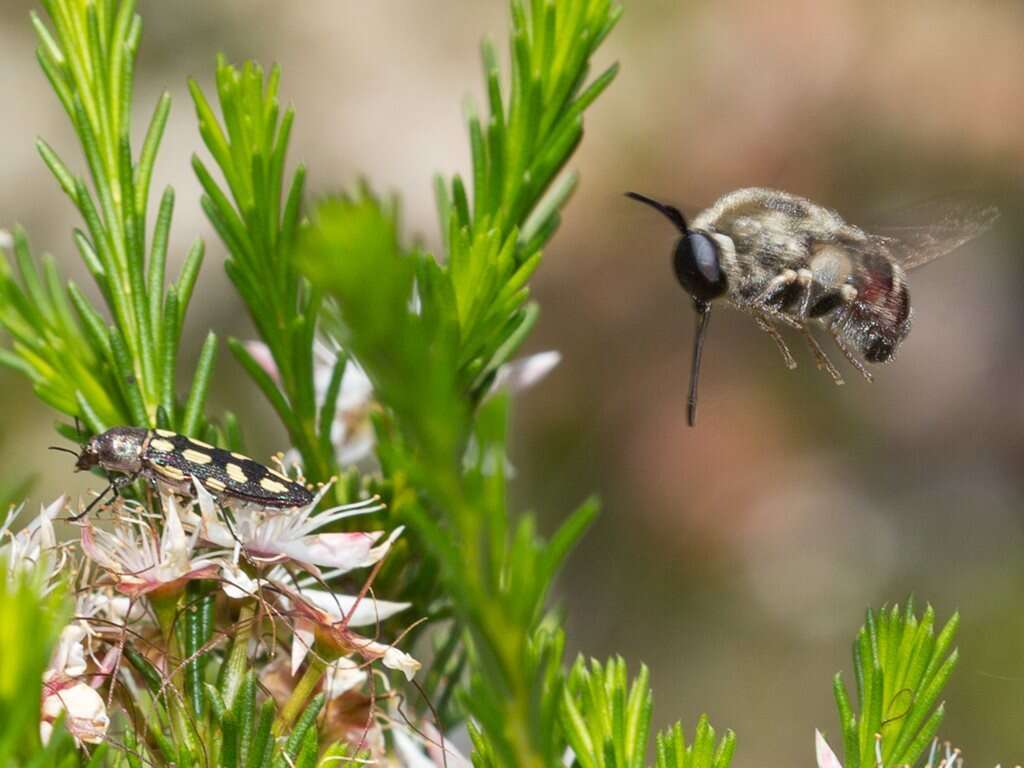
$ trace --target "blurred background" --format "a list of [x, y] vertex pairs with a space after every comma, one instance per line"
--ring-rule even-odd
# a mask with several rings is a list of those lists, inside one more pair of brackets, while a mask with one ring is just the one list
[[[1000, 2], [845, 2], [806, 0], [679, 3], [633, 0], [600, 60], [623, 64], [617, 82], [588, 114], [586, 139], [574, 163], [583, 180], [534, 285], [543, 315], [529, 349], [560, 349], [563, 365], [516, 406], [517, 504], [539, 510], [551, 526], [592, 491], [604, 499], [604, 514], [571, 560], [560, 586], [573, 651], [602, 657], [615, 652], [652, 668], [658, 728], [680, 716], [691, 725], [705, 708], [715, 724], [739, 732], [738, 765], [813, 765], [813, 729], [818, 726], [840, 748], [830, 676], [850, 669], [850, 642], [867, 606], [915, 597], [934, 604], [941, 620], [961, 610], [961, 663], [950, 687], [943, 736], [964, 749], [970, 767], [1024, 762], [1024, 302], [1024, 184], [1024, 4]], [[170, 89], [175, 105], [154, 180], [178, 192], [171, 253], [178, 264], [197, 233], [210, 245], [190, 318], [193, 357], [207, 328], [247, 339], [253, 332], [221, 269], [222, 251], [200, 211], [188, 158], [201, 146], [184, 82], [191, 75], [209, 84], [217, 51], [283, 65], [283, 93], [298, 108], [293, 158], [309, 163], [314, 194], [349, 187], [360, 174], [403, 196], [406, 232], [438, 250], [431, 175], [469, 167], [461, 106], [466, 94], [481, 95], [478, 38], [505, 39], [505, 3], [307, 0], [288, 6], [269, 0], [140, 0], [145, 27], [136, 97], [139, 132], [161, 90]], [[895, 208], [956, 191], [1001, 206], [1004, 215], [993, 232], [911, 276], [915, 328], [896, 359], [869, 386], [844, 364], [847, 387], [833, 387], [798, 338], [790, 339], [801, 368], [788, 372], [770, 340], [739, 312], [717, 312], [705, 353], [699, 426], [686, 427], [685, 396], [694, 317], [668, 266], [673, 232], [662, 219], [621, 197], [628, 188], [668, 200], [693, 213], [733, 188], [773, 185], [814, 199], [867, 226]], [[5, 0], [0, 7], [0, 169], [0, 227], [23, 223], [37, 252], [52, 251], [67, 276], [87, 284], [69, 238], [77, 220], [32, 147], [39, 134], [81, 167], [66, 121], [35, 62], [28, 0]], [[7, 480], [33, 473], [35, 501], [94, 485], [72, 474], [67, 457], [51, 453], [53, 415], [33, 397], [26, 381], [4, 372], [0, 464]], [[285, 448], [282, 433], [252, 385], [222, 347], [211, 408], [238, 410], [257, 457]]]

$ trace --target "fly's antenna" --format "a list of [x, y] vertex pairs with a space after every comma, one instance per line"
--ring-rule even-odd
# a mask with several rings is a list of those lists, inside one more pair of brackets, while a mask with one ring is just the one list
[[694, 302], [698, 317], [698, 324], [695, 332], [693, 354], [689, 387], [687, 419], [689, 427], [694, 427], [696, 420], [697, 398], [698, 385], [703, 347], [711, 312], [711, 305], [706, 302]]
[[661, 213], [672, 222], [683, 236], [689, 235], [689, 230], [685, 218], [681, 212], [673, 206], [662, 203], [641, 194], [634, 192], [626, 192], [625, 196], [632, 199], [647, 205], [653, 208]]

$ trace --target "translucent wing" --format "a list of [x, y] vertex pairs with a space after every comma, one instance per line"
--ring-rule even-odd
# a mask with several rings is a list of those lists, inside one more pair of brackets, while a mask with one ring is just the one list
[[1000, 215], [997, 208], [959, 200], [942, 200], [920, 205], [908, 210], [899, 217], [908, 224], [872, 228], [876, 235], [872, 239], [879, 239], [892, 258], [908, 270], [920, 266], [951, 252], [990, 229]]

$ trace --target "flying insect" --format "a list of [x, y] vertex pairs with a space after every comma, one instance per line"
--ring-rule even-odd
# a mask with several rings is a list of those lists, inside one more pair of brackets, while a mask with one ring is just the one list
[[990, 228], [999, 215], [996, 208], [961, 203], [937, 205], [930, 213], [931, 225], [901, 227], [892, 234], [874, 234], [846, 222], [838, 213], [799, 196], [767, 188], [747, 188], [728, 193], [688, 222], [679, 209], [632, 191], [625, 195], [662, 213], [680, 232], [673, 254], [674, 275], [693, 300], [698, 319], [694, 342], [688, 401], [688, 424], [695, 425], [699, 372], [712, 304], [719, 299], [753, 316], [757, 325], [774, 340], [790, 370], [797, 365], [777, 326], [782, 325], [798, 330], [807, 340], [819, 368], [827, 372], [837, 385], [844, 379], [812, 333], [812, 325], [825, 327], [844, 356], [870, 382], [872, 377], [864, 363], [888, 363], [910, 331], [912, 314], [906, 272], [951, 252]]

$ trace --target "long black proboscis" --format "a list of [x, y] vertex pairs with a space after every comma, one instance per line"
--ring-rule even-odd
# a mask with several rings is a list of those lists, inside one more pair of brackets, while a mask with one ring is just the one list
[[639, 193], [633, 192], [626, 192], [625, 195], [632, 199], [647, 205], [657, 210], [665, 216], [675, 225], [682, 235], [687, 235], [689, 231], [685, 218], [681, 212], [673, 206], [665, 204]]
[[710, 304], [704, 303], [696, 303], [695, 307], [698, 315], [698, 323], [695, 333], [688, 401], [688, 423], [690, 427], [695, 426], [696, 418], [698, 383], [704, 342], [710, 317], [711, 309]]

